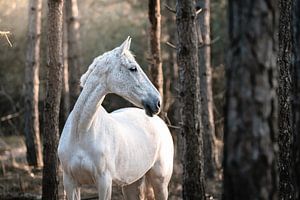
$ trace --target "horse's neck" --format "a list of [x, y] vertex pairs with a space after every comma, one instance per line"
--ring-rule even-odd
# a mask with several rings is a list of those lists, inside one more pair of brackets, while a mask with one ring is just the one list
[[104, 99], [106, 94], [105, 89], [102, 84], [96, 84], [94, 85], [90, 83], [87, 83], [84, 87], [76, 103], [72, 112], [73, 112], [73, 118], [75, 126], [72, 127], [76, 127], [76, 130], [72, 130], [75, 131], [78, 135], [81, 132], [87, 131], [92, 125], [95, 118], [96, 113], [99, 112], [103, 112], [103, 115], [107, 114], [106, 113], [104, 109], [100, 109], [102, 103]]

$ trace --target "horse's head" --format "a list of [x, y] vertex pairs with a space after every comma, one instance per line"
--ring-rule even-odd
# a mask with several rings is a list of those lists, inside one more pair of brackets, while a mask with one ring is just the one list
[[[150, 81], [139, 65], [135, 60], [133, 55], [131, 54], [130, 49], [131, 38], [128, 37], [123, 43], [122, 45], [96, 58], [90, 66], [88, 71], [82, 76], [81, 81], [81, 86], [85, 88], [85, 82], [90, 82], [90, 79], [92, 79], [95, 85], [98, 78], [99, 83], [104, 81], [107, 93], [114, 93], [123, 97], [139, 107], [143, 107], [146, 111], [146, 114], [150, 116], [159, 113], [160, 109], [161, 96], [158, 91]], [[95, 78], [89, 78], [92, 76]]]

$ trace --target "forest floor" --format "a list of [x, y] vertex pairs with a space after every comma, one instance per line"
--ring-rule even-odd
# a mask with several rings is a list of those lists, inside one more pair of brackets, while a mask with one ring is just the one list
[[[26, 160], [26, 150], [23, 137], [17, 136], [12, 136], [10, 137], [1, 137], [0, 140], [0, 189], [0, 200], [12, 200], [41, 199], [42, 183], [42, 169], [35, 169], [28, 167]], [[175, 161], [173, 176], [169, 186], [169, 200], [180, 200], [182, 191], [181, 178], [182, 170], [179, 164]], [[216, 181], [207, 181], [206, 195], [208, 200], [221, 199], [221, 180]], [[81, 193], [82, 199], [88, 200], [97, 199], [97, 192], [95, 188], [89, 188], [82, 188]], [[121, 188], [117, 186], [113, 186], [113, 191], [112, 200], [119, 200], [123, 199], [122, 196]], [[63, 197], [63, 189], [60, 184], [60, 196]]]

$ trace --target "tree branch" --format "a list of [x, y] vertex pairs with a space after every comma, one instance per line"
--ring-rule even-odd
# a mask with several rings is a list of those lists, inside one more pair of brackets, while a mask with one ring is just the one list
[[0, 36], [4, 36], [11, 47], [12, 47], [12, 44], [10, 40], [9, 39], [8, 35], [12, 34], [8, 31], [0, 31]]
[[196, 12], [196, 16], [200, 14], [203, 10], [202, 8], [198, 9]]
[[167, 45], [172, 48], [175, 49], [177, 49], [176, 45], [173, 44], [167, 41], [166, 44]]
[[172, 13], [176, 14], [176, 10], [172, 8], [166, 4], [164, 4], [164, 7], [169, 11]]
[[209, 46], [215, 43], [220, 40], [220, 37], [219, 36], [217, 37], [211, 41], [211, 42], [206, 44], [204, 43], [200, 44], [198, 48], [203, 48], [205, 46]]
[[21, 116], [19, 115], [23, 112], [16, 112], [18, 113], [9, 114], [0, 118], [0, 120], [1, 122], [9, 120], [16, 117]]

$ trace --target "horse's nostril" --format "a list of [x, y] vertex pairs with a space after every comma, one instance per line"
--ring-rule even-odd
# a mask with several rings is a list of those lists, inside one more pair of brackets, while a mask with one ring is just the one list
[[157, 104], [157, 108], [160, 108], [160, 101], [158, 101]]

